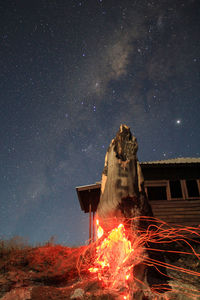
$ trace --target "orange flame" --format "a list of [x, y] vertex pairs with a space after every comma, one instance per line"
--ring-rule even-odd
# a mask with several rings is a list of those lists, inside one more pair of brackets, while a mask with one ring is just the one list
[[[94, 263], [94, 267], [89, 268], [90, 273], [97, 273], [98, 279], [103, 283], [105, 287], [110, 288], [119, 288], [119, 286], [128, 289], [128, 281], [132, 274], [132, 264], [127, 264], [128, 260], [134, 252], [134, 249], [129, 240], [127, 239], [124, 226], [123, 224], [119, 224], [119, 226], [113, 229], [109, 232], [107, 237], [103, 239], [99, 246], [96, 247], [96, 258]], [[99, 220], [97, 220], [97, 237], [99, 238], [103, 236], [104, 232], [103, 228], [99, 224]], [[122, 299], [128, 299], [128, 295], [124, 295]]]
[[[120, 224], [109, 232], [105, 233], [98, 220], [96, 220], [97, 228], [97, 238], [98, 236], [94, 265], [88, 269], [91, 273], [97, 274], [98, 279], [99, 279], [104, 287], [111, 290], [118, 291], [119, 299], [124, 299], [128, 300], [132, 299], [133, 294], [138, 288], [138, 283], [143, 285], [145, 290], [149, 291], [149, 287], [143, 282], [138, 280], [134, 275], [133, 271], [136, 265], [142, 262], [145, 266], [153, 266], [159, 272], [163, 274], [159, 269], [159, 267], [164, 267], [168, 269], [200, 277], [200, 272], [195, 271], [154, 259], [149, 257], [145, 250], [145, 244], [151, 243], [160, 244], [166, 243], [166, 245], [173, 242], [183, 242], [190, 248], [189, 252], [154, 248], [148, 246], [148, 250], [162, 252], [192, 255], [197, 258], [198, 262], [200, 259], [200, 254], [198, 254], [192, 246], [189, 241], [194, 242], [196, 241], [186, 235], [190, 234], [200, 238], [200, 231], [198, 228], [188, 227], [169, 227], [168, 224], [152, 217], [146, 217], [144, 216], [139, 219], [150, 222], [147, 230], [139, 229], [130, 231], [129, 234], [130, 239], [128, 239], [126, 230], [123, 224]], [[196, 299], [196, 295], [200, 296], [200, 291], [196, 290], [190, 290], [186, 291], [181, 291], [182, 294], [190, 295], [191, 299]], [[159, 285], [152, 285], [150, 289], [153, 294], [158, 295], [159, 293]], [[163, 285], [163, 289], [166, 289], [166, 293], [171, 290], [167, 286]], [[173, 289], [179, 292], [179, 287], [174, 286]], [[171, 276], [168, 275], [168, 279], [176, 279]]]
[[103, 236], [104, 232], [103, 228], [99, 225], [99, 221], [97, 218], [96, 222], [97, 228], [97, 238], [99, 239]]

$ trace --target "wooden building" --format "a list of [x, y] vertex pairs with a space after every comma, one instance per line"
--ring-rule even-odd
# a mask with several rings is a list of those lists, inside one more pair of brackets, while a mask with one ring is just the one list
[[[158, 161], [142, 162], [140, 164], [144, 178], [145, 191], [150, 203], [155, 217], [164, 221], [172, 225], [176, 224], [184, 226], [200, 226], [200, 158], [175, 158], [177, 159], [162, 160]], [[94, 239], [94, 215], [99, 202], [100, 196], [101, 183], [99, 181], [98, 183], [90, 185], [78, 187], [76, 189], [81, 208], [85, 213], [89, 213], [89, 240]]]

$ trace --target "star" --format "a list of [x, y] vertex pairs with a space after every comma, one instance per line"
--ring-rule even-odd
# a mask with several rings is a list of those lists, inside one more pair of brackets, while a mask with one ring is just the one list
[[[88, 238], [88, 215], [82, 212], [74, 187], [95, 183], [100, 177], [103, 170], [106, 150], [119, 128], [120, 124], [127, 124], [138, 139], [140, 161], [149, 161], [164, 160], [175, 157], [199, 157], [199, 113], [200, 109], [199, 92], [200, 87], [199, 76], [200, 48], [199, 39], [200, 19], [198, 15], [200, 1], [104, 1], [104, 0], [62, 1], [61, 8], [58, 1], [35, 1], [32, 9], [27, 10], [27, 4], [13, 5], [13, 1], [4, 1], [5, 18], [1, 18], [1, 91], [4, 97], [1, 109], [3, 114], [0, 118], [1, 137], [2, 143], [0, 150], [1, 161], [0, 176], [3, 180], [1, 186], [4, 195], [1, 199], [0, 206], [5, 207], [5, 214], [0, 208], [0, 219], [1, 235], [9, 238], [13, 235], [28, 236], [31, 244], [48, 241], [48, 236], [56, 235], [60, 244], [65, 243], [67, 230], [67, 246], [84, 243]], [[80, 225], [76, 220], [83, 220], [84, 226]]]

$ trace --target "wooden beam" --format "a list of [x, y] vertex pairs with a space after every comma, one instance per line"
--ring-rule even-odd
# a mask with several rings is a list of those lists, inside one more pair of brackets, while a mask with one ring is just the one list
[[89, 245], [91, 242], [91, 201], [89, 204]]
[[93, 239], [92, 239], [94, 243], [95, 239], [95, 213], [93, 210], [93, 222], [92, 220], [93, 226], [93, 231], [92, 229], [93, 235]]

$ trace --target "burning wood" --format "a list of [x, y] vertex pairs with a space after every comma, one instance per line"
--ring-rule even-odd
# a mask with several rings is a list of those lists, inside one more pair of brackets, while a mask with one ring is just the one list
[[[101, 231], [101, 235], [105, 233], [105, 238], [101, 245], [97, 246], [97, 256], [94, 268], [89, 268], [90, 272], [97, 272], [100, 280], [103, 280], [104, 284], [108, 287], [127, 291], [123, 295], [124, 299], [128, 299], [133, 292], [130, 290], [137, 289], [133, 283], [131, 288], [130, 282], [134, 282], [133, 275], [137, 278], [137, 282], [144, 282], [145, 267], [141, 263], [146, 255], [144, 248], [144, 241], [139, 238], [139, 228], [141, 227], [140, 216], [152, 216], [152, 212], [145, 195], [143, 187], [144, 182], [141, 170], [137, 158], [137, 152], [138, 146], [136, 138], [130, 133], [130, 128], [125, 125], [121, 125], [116, 137], [112, 140], [105, 157], [105, 163], [102, 178], [100, 201], [97, 210], [98, 219], [100, 220], [101, 226], [98, 225], [98, 232]], [[137, 291], [138, 300], [143, 294], [141, 285], [140, 287], [141, 293]]]
[[[116, 228], [112, 229], [106, 237], [99, 244], [96, 249], [96, 257], [94, 267], [88, 269], [92, 273], [97, 273], [98, 278], [106, 289], [117, 292], [119, 296], [118, 299], [132, 299], [130, 297], [132, 293], [133, 288], [136, 290], [135, 286], [131, 283], [134, 283], [133, 274], [133, 266], [138, 265], [142, 260], [144, 250], [140, 243], [138, 243], [140, 239], [135, 239], [135, 242], [131, 243], [131, 242], [127, 237], [124, 226], [123, 224], [119, 224]], [[104, 232], [101, 226], [98, 224], [98, 231], [101, 236]]]

